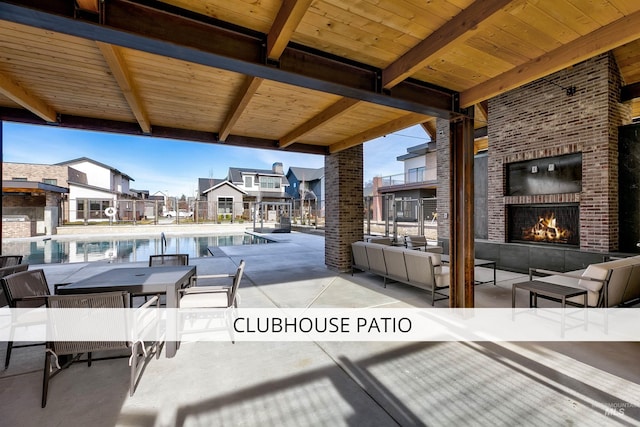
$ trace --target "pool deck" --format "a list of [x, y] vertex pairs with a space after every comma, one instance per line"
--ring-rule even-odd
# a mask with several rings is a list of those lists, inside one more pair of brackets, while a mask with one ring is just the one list
[[[40, 409], [43, 348], [15, 349], [9, 369], [0, 372], [0, 424], [8, 426], [278, 426], [362, 426], [573, 425], [640, 425], [640, 343], [558, 342], [484, 342], [235, 342], [205, 342], [183, 343], [175, 358], [152, 359], [143, 372], [133, 397], [128, 396], [128, 366], [124, 359], [95, 362], [92, 367], [74, 365], [51, 381], [47, 408]], [[222, 248], [224, 255], [191, 259], [200, 274], [233, 272], [242, 258], [247, 264], [240, 290], [241, 307], [431, 307], [422, 290], [399, 284], [382, 285], [382, 279], [369, 273], [341, 274], [327, 269], [324, 264], [324, 237], [292, 232], [269, 236], [281, 242], [276, 245], [235, 246]], [[511, 283], [524, 280], [525, 275], [497, 270], [497, 285], [487, 284], [475, 287], [476, 307], [511, 307]], [[50, 284], [86, 277], [121, 264], [99, 262], [42, 266]], [[493, 270], [477, 268], [477, 276], [492, 276]], [[518, 304], [523, 306], [528, 302], [525, 293], [518, 294]], [[447, 307], [447, 300], [436, 302], [436, 307]], [[4, 345], [0, 345], [0, 358], [4, 359]]]

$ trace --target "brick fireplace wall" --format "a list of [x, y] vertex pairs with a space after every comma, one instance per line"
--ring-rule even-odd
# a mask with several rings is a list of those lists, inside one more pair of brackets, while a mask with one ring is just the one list
[[[620, 88], [623, 84], [613, 55], [606, 53], [489, 100], [489, 117], [488, 130], [489, 148], [488, 171], [488, 206], [488, 241], [506, 242], [506, 209], [511, 204], [578, 203], [580, 207], [580, 250], [603, 252], [618, 250], [618, 127], [631, 122], [630, 107], [619, 102]], [[582, 153], [582, 191], [578, 193], [525, 196], [505, 196], [506, 164], [515, 162], [578, 152]], [[576, 93], [570, 96], [561, 87], [575, 86]]]

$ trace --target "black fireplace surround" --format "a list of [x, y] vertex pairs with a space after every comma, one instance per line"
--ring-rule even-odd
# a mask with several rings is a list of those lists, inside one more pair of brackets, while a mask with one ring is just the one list
[[529, 204], [527, 205], [509, 205], [507, 211], [507, 241], [514, 243], [525, 243], [551, 245], [560, 245], [574, 247], [579, 247], [579, 204]]

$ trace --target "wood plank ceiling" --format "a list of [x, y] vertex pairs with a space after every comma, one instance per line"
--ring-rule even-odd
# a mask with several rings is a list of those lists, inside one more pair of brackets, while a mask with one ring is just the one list
[[454, 119], [475, 106], [476, 129], [487, 125], [487, 99], [612, 49], [623, 75], [625, 101], [633, 104], [635, 116], [640, 115], [640, 105], [636, 105], [640, 84], [640, 2], [636, 0], [366, 0], [167, 0], [163, 1], [93, 0], [6, 1], [0, 4], [0, 119], [145, 135], [323, 154], [336, 152], [419, 123], [433, 136], [436, 118]]

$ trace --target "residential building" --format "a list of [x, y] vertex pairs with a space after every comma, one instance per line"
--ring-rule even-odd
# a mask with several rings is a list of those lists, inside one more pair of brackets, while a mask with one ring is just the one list
[[144, 215], [142, 204], [139, 212], [134, 212], [134, 203], [123, 203], [117, 204], [117, 200], [134, 200], [135, 196], [131, 194], [129, 184], [134, 179], [115, 168], [85, 157], [75, 159], [59, 163], [58, 166], [67, 166], [79, 172], [71, 177], [68, 182], [69, 193], [65, 216], [69, 222], [84, 221], [103, 221], [109, 219], [105, 212], [107, 208], [117, 206], [115, 218], [124, 220], [139, 219]]
[[199, 209], [200, 213], [212, 219], [235, 219], [239, 218], [248, 219], [252, 218], [251, 214], [256, 203], [267, 204], [266, 212], [275, 218], [281, 209], [276, 208], [277, 204], [291, 202], [291, 197], [286, 190], [289, 186], [287, 179], [283, 172], [283, 164], [278, 162], [273, 164], [272, 170], [231, 167], [229, 168], [227, 177], [222, 179], [206, 178], [200, 178], [198, 183], [199, 197], [207, 201], [206, 212]]
[[286, 189], [286, 191], [296, 203], [296, 209], [300, 209], [300, 201], [304, 201], [305, 205], [317, 216], [324, 217], [324, 168], [312, 169], [314, 168], [290, 167], [286, 175], [289, 185]]

